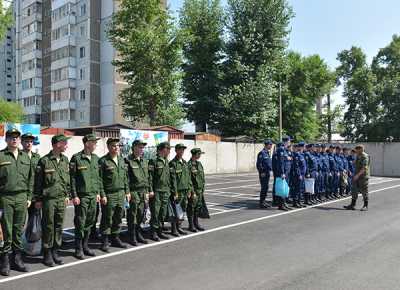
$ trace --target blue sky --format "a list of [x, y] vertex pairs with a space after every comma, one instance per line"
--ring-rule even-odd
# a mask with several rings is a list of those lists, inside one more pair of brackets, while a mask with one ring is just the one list
[[[393, 34], [400, 34], [400, 0], [289, 0], [290, 5], [292, 6], [296, 15], [291, 24], [292, 30], [290, 37], [290, 41], [289, 48], [305, 55], [318, 54], [333, 68], [337, 66], [336, 56], [338, 52], [344, 49], [349, 49], [352, 45], [359, 46], [364, 50], [368, 57], [369, 61], [376, 55], [379, 49], [387, 45], [391, 40]], [[183, 0], [168, 0], [171, 10], [176, 11], [181, 7]], [[337, 102], [343, 102], [340, 98], [338, 92], [336, 96]]]

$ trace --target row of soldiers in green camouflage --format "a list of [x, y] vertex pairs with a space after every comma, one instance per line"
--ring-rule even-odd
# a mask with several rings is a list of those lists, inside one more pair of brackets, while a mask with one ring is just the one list
[[[158, 145], [156, 160], [143, 160], [143, 153], [146, 143], [140, 140], [133, 141], [131, 155], [125, 159], [120, 156], [119, 139], [111, 138], [107, 140], [108, 153], [100, 159], [94, 152], [98, 138], [91, 133], [83, 138], [84, 149], [72, 157], [70, 162], [64, 154], [67, 148], [68, 137], [59, 134], [52, 138], [52, 151], [42, 158], [31, 151], [34, 137], [30, 134], [22, 135], [16, 128], [6, 132], [7, 149], [0, 151], [0, 210], [2, 211], [1, 226], [4, 236], [4, 245], [0, 250], [0, 275], [9, 276], [10, 268], [22, 272], [29, 271], [22, 259], [22, 234], [25, 223], [27, 209], [31, 213], [36, 210], [42, 209], [42, 227], [43, 263], [49, 267], [64, 263], [57, 252], [61, 246], [63, 223], [66, 205], [72, 200], [75, 210], [75, 256], [79, 259], [96, 255], [89, 246], [89, 237], [91, 229], [96, 223], [96, 207], [100, 202], [102, 214], [100, 226], [102, 237], [101, 251], [109, 252], [109, 245], [121, 248], [127, 247], [120, 239], [120, 228], [126, 203], [130, 203], [127, 216], [129, 243], [136, 247], [138, 242], [146, 244], [147, 240], [142, 235], [140, 225], [142, 221], [145, 206], [149, 204], [151, 212], [151, 240], [169, 239], [162, 231], [167, 215], [168, 203], [171, 203], [175, 215], [171, 214], [171, 232], [173, 236], [185, 235], [176, 213], [178, 203], [186, 211], [189, 224], [189, 231], [194, 232], [204, 230], [199, 223], [198, 214], [204, 200], [203, 196], [205, 184], [204, 171], [199, 159], [203, 152], [198, 148], [191, 149], [192, 157], [188, 163], [182, 158], [186, 147], [182, 144], [175, 145], [176, 157], [169, 163], [170, 144], [165, 142]], [[21, 139], [24, 150], [19, 150]]]

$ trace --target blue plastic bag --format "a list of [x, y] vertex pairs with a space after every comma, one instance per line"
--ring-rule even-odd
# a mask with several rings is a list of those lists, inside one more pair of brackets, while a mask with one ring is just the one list
[[275, 184], [275, 195], [283, 198], [287, 198], [289, 195], [289, 187], [287, 182], [286, 179], [278, 178], [277, 177]]

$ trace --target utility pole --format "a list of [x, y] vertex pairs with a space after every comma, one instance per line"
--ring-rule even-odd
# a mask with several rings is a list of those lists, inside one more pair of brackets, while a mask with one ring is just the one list
[[331, 110], [331, 97], [329, 93], [327, 96], [327, 101], [328, 119], [328, 143], [331, 143], [332, 139], [332, 127]]
[[281, 82], [279, 82], [279, 139], [281, 143], [282, 141], [282, 134], [283, 126], [282, 103], [282, 91]]

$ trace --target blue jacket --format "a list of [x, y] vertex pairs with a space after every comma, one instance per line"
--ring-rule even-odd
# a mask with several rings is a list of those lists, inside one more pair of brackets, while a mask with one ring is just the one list
[[306, 175], [311, 175], [317, 173], [318, 167], [318, 162], [314, 155], [310, 152], [308, 151], [304, 153], [307, 166]]
[[341, 155], [340, 155], [342, 159], [343, 165], [344, 170], [348, 171], [349, 170], [349, 166], [347, 158], [343, 154]]
[[355, 157], [352, 155], [348, 155], [347, 157], [349, 168], [349, 170], [354, 176], [355, 172], [355, 163], [354, 165]]
[[337, 171], [343, 172], [342, 171], [344, 170], [344, 166], [343, 161], [341, 157], [342, 156], [338, 154], [334, 154], [334, 156], [337, 166]]
[[337, 162], [336, 164], [335, 154], [333, 153], [328, 153], [328, 155], [330, 170], [332, 172], [336, 172], [338, 171]]
[[271, 170], [272, 172], [272, 160], [271, 153], [267, 150], [264, 148], [263, 150], [259, 152], [257, 159], [256, 166], [259, 173], [268, 173], [268, 175]]
[[302, 176], [304, 177], [306, 175], [307, 167], [306, 161], [303, 153], [299, 152], [294, 152], [293, 155], [292, 174], [294, 177]]
[[327, 153], [322, 153], [320, 154], [321, 158], [321, 171], [325, 173], [328, 173], [330, 170], [330, 166], [329, 157]]
[[280, 177], [285, 174], [286, 174], [285, 167], [285, 160], [286, 160], [288, 156], [286, 150], [283, 146], [279, 147], [278, 147], [276, 151], [273, 155], [272, 163], [273, 171], [275, 177]]

